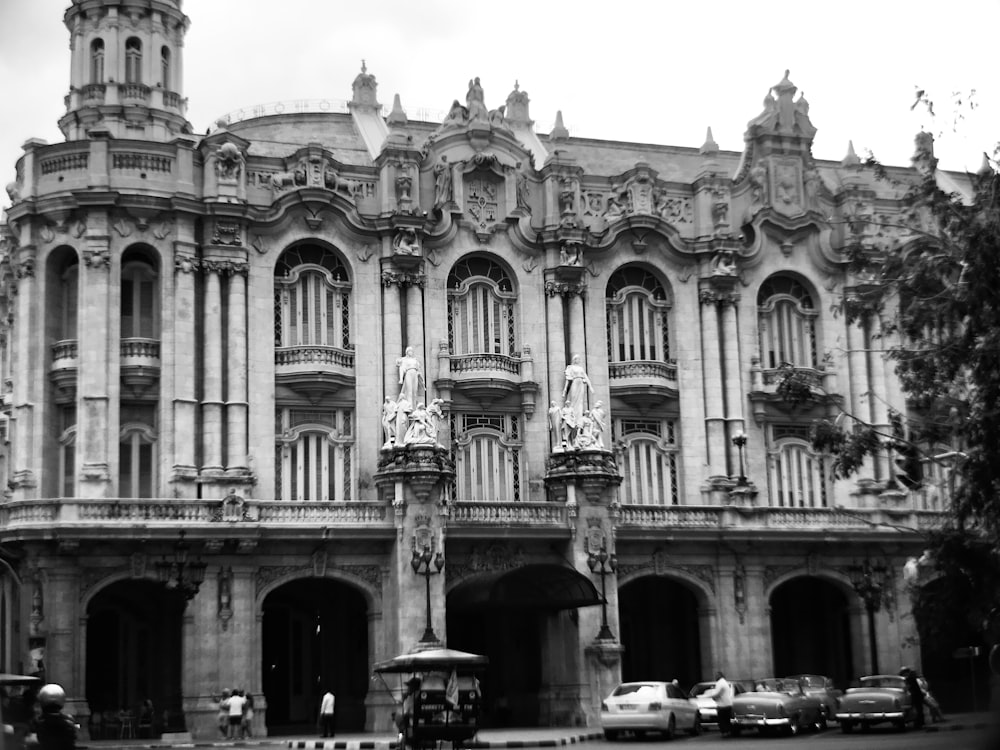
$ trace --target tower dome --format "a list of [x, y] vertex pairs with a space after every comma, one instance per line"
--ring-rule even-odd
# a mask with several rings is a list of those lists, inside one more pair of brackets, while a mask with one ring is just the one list
[[182, 0], [73, 0], [63, 18], [70, 33], [71, 63], [70, 90], [66, 99], [67, 111], [58, 123], [67, 140], [80, 140], [99, 133], [111, 137], [166, 141], [183, 132], [190, 132], [190, 126], [185, 117], [186, 101], [183, 95], [183, 42], [190, 20], [181, 10]]

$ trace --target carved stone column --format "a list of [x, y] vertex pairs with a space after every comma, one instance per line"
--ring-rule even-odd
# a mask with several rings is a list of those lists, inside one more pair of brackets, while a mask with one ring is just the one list
[[384, 381], [385, 385], [384, 394], [395, 400], [399, 390], [398, 372], [393, 363], [403, 352], [403, 333], [402, 328], [400, 274], [392, 267], [390, 261], [383, 259], [382, 274], [383, 343], [385, 348], [382, 359], [385, 364]]
[[41, 338], [37, 333], [42, 327], [36, 317], [39, 306], [36, 298], [35, 263], [35, 247], [22, 245], [17, 251], [14, 269], [17, 281], [16, 311], [14, 318], [14, 340], [20, 354], [13, 362], [11, 373], [13, 390], [12, 399], [10, 474], [9, 480], [13, 486], [13, 499], [35, 498], [42, 471], [41, 461], [43, 454], [37, 442], [40, 435], [39, 427], [35, 422], [39, 410], [35, 408], [40, 395], [37, 391], [40, 379], [33, 375], [33, 363], [42, 359]]
[[744, 415], [744, 400], [746, 391], [742, 383], [741, 359], [738, 322], [738, 306], [740, 298], [739, 294], [730, 293], [721, 304], [719, 311], [721, 319], [722, 338], [721, 342], [723, 370], [723, 378], [727, 432], [725, 441], [728, 451], [728, 466], [739, 467], [738, 449], [732, 444], [732, 436], [745, 430]]
[[723, 385], [723, 370], [720, 355], [720, 341], [719, 300], [718, 294], [711, 288], [703, 288], [698, 292], [701, 305], [701, 332], [703, 375], [703, 389], [705, 404], [706, 436], [706, 462], [709, 468], [709, 477], [724, 477], [728, 475], [725, 423], [725, 409]]
[[549, 400], [556, 401], [557, 405], [562, 406], [560, 392], [562, 387], [563, 371], [567, 362], [563, 298], [558, 282], [547, 280], [545, 284], [546, 304], [546, 334], [548, 338], [548, 374]]
[[570, 358], [575, 354], [580, 354], [585, 364], [588, 363], [586, 343], [586, 335], [585, 306], [584, 302], [585, 288], [584, 284], [578, 284], [573, 292], [567, 295], [567, 309], [569, 317], [568, 325]]
[[424, 340], [423, 289], [427, 278], [421, 273], [410, 273], [404, 291], [406, 302], [406, 336], [405, 347], [413, 347], [414, 354], [424, 366], [424, 375], [426, 379], [426, 354]]
[[205, 279], [204, 288], [202, 380], [203, 385], [202, 412], [202, 473], [222, 473], [223, 403], [222, 381], [224, 362], [224, 353], [222, 347], [222, 335], [221, 286], [220, 273], [223, 265], [216, 261], [203, 261]]
[[[846, 324], [846, 331], [848, 351], [847, 359], [849, 376], [850, 404], [850, 413], [859, 420], [872, 421], [873, 417], [870, 404], [871, 399], [868, 381], [867, 356], [866, 352], [867, 346], [863, 318]], [[873, 467], [870, 458], [865, 458], [863, 473], [870, 476]]]
[[78, 460], [78, 497], [109, 497], [112, 482], [110, 472], [112, 447], [117, 428], [110, 424], [110, 408], [119, 391], [117, 376], [120, 359], [119, 345], [111, 340], [109, 301], [112, 297], [110, 274], [110, 239], [105, 215], [89, 215], [88, 231], [79, 281], [79, 330], [86, 333], [86, 346], [79, 346], [79, 394], [77, 419], [78, 451], [82, 454]]
[[196, 353], [192, 343], [196, 340], [195, 311], [196, 307], [194, 275], [199, 267], [194, 244], [177, 242], [174, 249], [174, 266], [175, 270], [174, 303], [172, 307], [174, 339], [171, 359], [174, 372], [173, 381], [174, 452], [173, 461], [173, 479], [176, 491], [183, 497], [196, 497], [195, 488], [192, 480], [198, 475], [195, 460], [195, 441], [190, 437], [196, 434], [195, 429], [198, 403], [196, 397]]
[[227, 383], [226, 406], [227, 428], [227, 473], [242, 476], [247, 475], [248, 433], [247, 332], [246, 281], [247, 263], [234, 263], [229, 266], [227, 345]]
[[[872, 344], [868, 353], [869, 363], [868, 371], [871, 375], [869, 400], [871, 404], [873, 426], [883, 434], [891, 434], [892, 429], [889, 422], [888, 407], [888, 390], [886, 374], [886, 360], [881, 350], [886, 346], [880, 318], [877, 314], [870, 317], [870, 330]], [[887, 448], [882, 445], [875, 454], [875, 478], [881, 481], [888, 481], [892, 476]]]

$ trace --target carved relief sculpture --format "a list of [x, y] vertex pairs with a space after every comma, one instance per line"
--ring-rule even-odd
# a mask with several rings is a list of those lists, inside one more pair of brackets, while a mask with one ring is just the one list
[[442, 155], [441, 162], [434, 167], [435, 185], [435, 195], [433, 207], [436, 209], [440, 209], [452, 200], [453, 195], [452, 174], [451, 166], [448, 162], [446, 156]]
[[415, 230], [407, 228], [399, 231], [393, 241], [393, 252], [397, 255], [406, 255], [419, 256], [421, 253], [421, 248]]
[[385, 440], [382, 449], [392, 448], [396, 442], [396, 429], [397, 405], [390, 397], [386, 396], [384, 401], [382, 415], [382, 424]]
[[466, 98], [468, 113], [468, 118], [470, 122], [478, 120], [488, 124], [489, 120], [489, 113], [484, 103], [484, 94], [479, 77], [476, 77], [469, 81], [469, 87]]
[[735, 255], [734, 251], [729, 248], [723, 248], [717, 252], [712, 261], [712, 276], [733, 276], [737, 274], [737, 269]]
[[767, 179], [766, 170], [762, 162], [759, 162], [751, 168], [749, 175], [749, 179], [751, 186], [751, 208], [755, 211], [764, 207], [767, 203]]
[[568, 424], [571, 429], [578, 430], [581, 426], [588, 394], [593, 393], [593, 387], [585, 369], [581, 362], [581, 358], [578, 354], [573, 356], [571, 363], [565, 369], [565, 382], [563, 391], [564, 405], [569, 411], [563, 410], [563, 421]]
[[234, 182], [239, 179], [244, 162], [244, 157], [235, 144], [230, 142], [226, 142], [221, 145], [216, 154], [216, 167], [218, 176], [220, 181], [227, 181]]

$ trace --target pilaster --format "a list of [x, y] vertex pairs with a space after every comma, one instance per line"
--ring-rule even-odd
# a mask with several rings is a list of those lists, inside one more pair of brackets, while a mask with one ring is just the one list
[[170, 309], [174, 318], [173, 323], [174, 336], [170, 344], [172, 366], [174, 371], [173, 382], [173, 422], [174, 446], [171, 477], [176, 493], [181, 497], [196, 498], [196, 488], [193, 481], [197, 475], [195, 452], [196, 444], [192, 438], [196, 433], [196, 423], [198, 404], [196, 397], [196, 350], [193, 344], [196, 340], [196, 318], [195, 275], [201, 267], [195, 254], [196, 246], [193, 242], [177, 241], [174, 245], [174, 299]]

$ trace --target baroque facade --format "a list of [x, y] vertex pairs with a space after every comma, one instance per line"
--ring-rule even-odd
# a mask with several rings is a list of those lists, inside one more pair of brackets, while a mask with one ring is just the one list
[[[889, 446], [850, 480], [836, 479], [807, 439], [812, 421], [846, 412], [891, 430], [891, 411], [907, 409], [876, 319], [848, 323], [839, 311], [845, 295], [873, 293], [849, 268], [845, 248], [858, 241], [876, 250], [907, 243], [897, 189], [874, 180], [851, 150], [841, 163], [814, 159], [809, 106], [785, 73], [748, 124], [742, 153], [720, 151], [710, 133], [700, 149], [610, 142], [535, 132], [527, 93], [515, 86], [502, 106], [489, 110], [478, 78], [440, 123], [408, 120], [398, 98], [387, 113], [379, 102], [375, 77], [362, 66], [346, 108], [253, 108], [196, 137], [185, 119], [181, 58], [188, 21], [177, 0], [74, 0], [66, 15], [73, 61], [62, 144], [28, 141], [10, 185], [2, 264], [3, 451], [1, 669], [41, 672], [66, 686], [70, 710], [93, 728], [96, 716], [152, 698], [166, 728], [213, 736], [217, 693], [236, 686], [256, 694], [258, 733], [313, 721], [322, 691], [334, 689], [341, 729], [387, 729], [393, 697], [370, 678], [373, 662], [438, 643], [492, 657], [483, 685], [488, 722], [551, 725], [595, 723], [602, 698], [621, 677], [701, 680], [720, 668], [733, 678], [820, 671], [839, 681], [922, 661], [901, 570], [940, 515], [948, 477], [930, 465], [920, 482], [901, 482]], [[878, 607], [868, 610], [852, 584], [863, 560], [877, 570]], [[890, 172], [904, 181], [918, 164]]]

